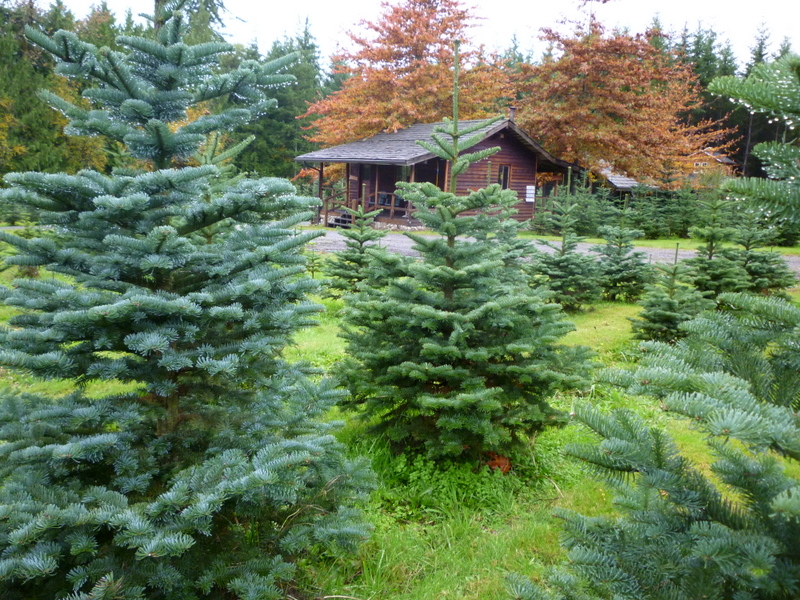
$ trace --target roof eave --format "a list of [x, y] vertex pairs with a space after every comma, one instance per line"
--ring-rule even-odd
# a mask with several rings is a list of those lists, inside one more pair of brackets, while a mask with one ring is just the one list
[[295, 157], [295, 162], [306, 163], [324, 163], [347, 164], [376, 164], [383, 165], [412, 166], [435, 157], [433, 153], [428, 152], [423, 155], [408, 158], [404, 160], [390, 159], [339, 157], [328, 157], [322, 158], [305, 155]]

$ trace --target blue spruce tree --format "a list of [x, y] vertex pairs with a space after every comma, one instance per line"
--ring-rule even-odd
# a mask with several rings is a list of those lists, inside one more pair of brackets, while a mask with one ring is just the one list
[[[304, 276], [301, 249], [315, 233], [298, 233], [295, 225], [307, 218], [311, 200], [296, 196], [292, 184], [280, 179], [237, 180], [218, 194], [216, 165], [186, 166], [210, 134], [246, 123], [271, 107], [267, 89], [290, 81], [278, 72], [291, 58], [268, 63], [245, 62], [225, 75], [217, 69], [218, 57], [232, 48], [225, 44], [185, 45], [183, 18], [175, 14], [152, 39], [121, 37], [117, 41], [127, 54], [97, 48], [62, 30], [50, 38], [31, 30], [29, 38], [56, 56], [60, 74], [85, 78], [97, 84], [83, 94], [96, 108], [85, 111], [49, 94], [50, 102], [69, 116], [71, 133], [101, 135], [125, 145], [138, 167], [108, 175], [84, 170], [73, 176], [30, 172], [8, 175], [2, 201], [31, 207], [54, 235], [28, 240], [4, 232], [1, 237], [19, 251], [10, 262], [47, 268], [53, 278], [19, 280], [0, 290], [4, 302], [20, 311], [0, 333], [0, 364], [46, 378], [71, 379], [78, 385], [115, 380], [130, 383], [132, 393], [88, 399], [80, 391], [63, 398], [4, 396], [0, 411], [0, 595], [5, 600], [68, 598], [72, 600], [109, 599], [280, 598], [299, 576], [296, 558], [351, 547], [366, 531], [352, 503], [367, 490], [369, 477], [363, 463], [348, 461], [327, 427], [316, 420], [339, 396], [329, 383], [308, 377], [309, 369], [282, 361], [281, 352], [295, 330], [311, 325], [318, 307], [306, 299], [314, 284]], [[235, 104], [223, 112], [187, 120], [187, 108], [227, 97]]]

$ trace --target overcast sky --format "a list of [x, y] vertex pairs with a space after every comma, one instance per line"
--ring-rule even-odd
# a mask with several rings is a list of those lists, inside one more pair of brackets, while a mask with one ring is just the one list
[[[769, 33], [772, 51], [776, 50], [784, 38], [789, 37], [795, 52], [800, 52], [800, 0], [669, 0], [660, 3], [647, 0], [613, 0], [606, 4], [590, 3], [581, 9], [581, 0], [467, 0], [463, 4], [475, 6], [473, 13], [478, 19], [472, 31], [472, 39], [490, 49], [504, 50], [515, 35], [521, 49], [538, 55], [545, 45], [537, 39], [540, 28], [573, 29], [567, 25], [558, 25], [566, 18], [585, 18], [591, 10], [607, 28], [622, 27], [634, 33], [644, 32], [657, 13], [666, 31], [680, 32], [685, 27], [694, 32], [698, 27], [715, 30], [720, 40], [730, 40], [740, 65], [747, 61], [759, 28], [763, 28]], [[227, 26], [225, 30], [232, 42], [246, 44], [256, 40], [261, 50], [266, 51], [274, 40], [296, 34], [308, 18], [311, 32], [320, 46], [323, 64], [338, 45], [348, 43], [344, 32], [357, 30], [358, 20], [376, 21], [381, 13], [381, 2], [374, 0], [287, 0], [276, 2], [260, 0], [225, 0]], [[152, 1], [136, 2], [132, 0], [107, 0], [109, 7], [121, 19], [128, 8], [135, 14], [152, 11]], [[65, 0], [65, 4], [81, 19], [98, 0]], [[40, 5], [47, 6], [47, 0], [38, 0]]]

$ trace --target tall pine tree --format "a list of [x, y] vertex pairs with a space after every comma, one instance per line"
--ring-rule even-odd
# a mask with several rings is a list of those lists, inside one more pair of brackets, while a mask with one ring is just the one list
[[[245, 62], [231, 73], [211, 73], [228, 44], [185, 45], [183, 19], [176, 15], [159, 30], [157, 39], [118, 37], [125, 54], [95, 47], [62, 30], [50, 38], [31, 29], [29, 37], [57, 57], [61, 74], [87, 78], [96, 84], [83, 93], [97, 108], [86, 111], [50, 94], [49, 101], [69, 116], [72, 132], [101, 135], [122, 143], [143, 168], [106, 175], [86, 169], [74, 175], [33, 173], [10, 174], [1, 200], [33, 207], [55, 235], [29, 241], [4, 232], [1, 238], [18, 249], [14, 264], [44, 266], [57, 278], [18, 281], [0, 291], [3, 302], [21, 311], [0, 334], [0, 364], [42, 377], [73, 380], [80, 390], [64, 398], [6, 396], [0, 406], [0, 595], [5, 599], [104, 599], [284, 598], [284, 589], [297, 577], [297, 559], [350, 546], [364, 536], [364, 527], [351, 504], [365, 489], [367, 477], [362, 463], [347, 461], [327, 426], [315, 419], [339, 397], [329, 383], [310, 381], [303, 366], [288, 364], [279, 356], [295, 330], [312, 324], [318, 308], [305, 298], [314, 285], [303, 274], [301, 249], [316, 233], [298, 233], [295, 225], [307, 218], [313, 200], [296, 196], [291, 183], [280, 179], [240, 180], [219, 195], [213, 190], [218, 168], [211, 164], [181, 168], [212, 132], [234, 128], [273, 106], [265, 91], [290, 79], [278, 72], [290, 59], [264, 64]], [[240, 100], [236, 108], [186, 121], [188, 107], [233, 94]], [[88, 399], [80, 391], [86, 383], [112, 380], [129, 383], [131, 393]]]

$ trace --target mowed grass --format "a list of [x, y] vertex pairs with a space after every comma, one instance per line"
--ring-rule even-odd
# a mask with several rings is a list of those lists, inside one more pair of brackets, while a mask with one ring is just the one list
[[[639, 238], [633, 242], [636, 247], [675, 250], [677, 244], [681, 250], [696, 250], [704, 244], [699, 240], [690, 238], [684, 238], [672, 237], [670, 238], [646, 239]], [[771, 246], [765, 249], [765, 251], [773, 251], [785, 256], [800, 256], [800, 245], [793, 246]], [[545, 235], [538, 235], [532, 232], [526, 231], [519, 232], [519, 237], [531, 240], [542, 240], [556, 242], [561, 240], [561, 236]], [[586, 243], [601, 245], [606, 243], [604, 238], [587, 237], [582, 241]], [[723, 247], [735, 248], [739, 246], [733, 243], [724, 243]]]

